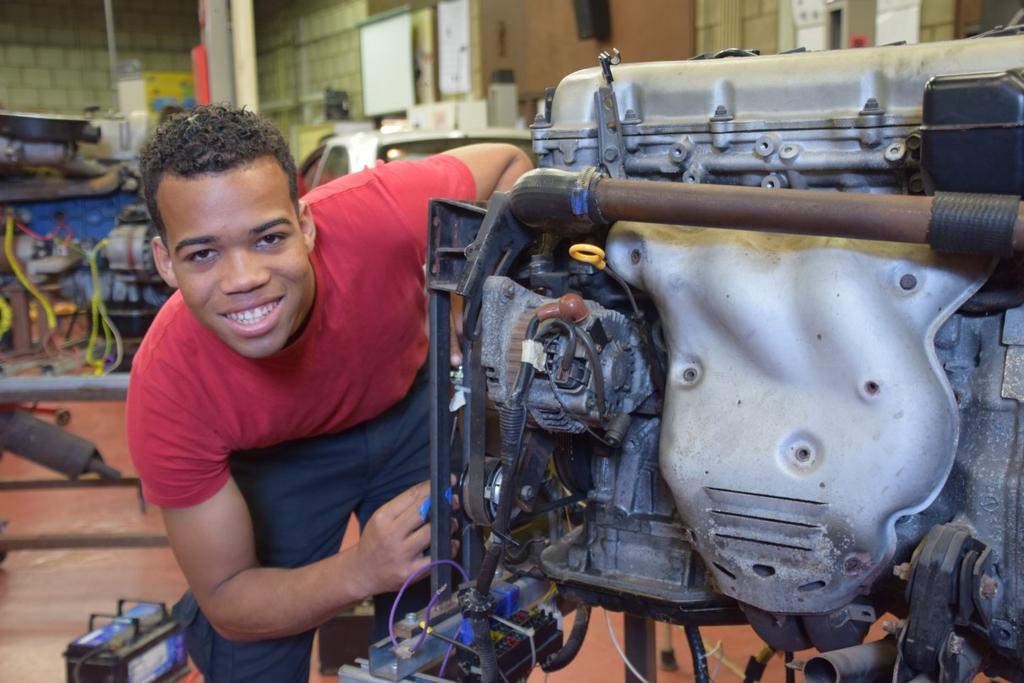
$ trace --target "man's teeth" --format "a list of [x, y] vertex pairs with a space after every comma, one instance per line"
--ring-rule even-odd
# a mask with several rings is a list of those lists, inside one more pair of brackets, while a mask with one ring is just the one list
[[243, 324], [250, 325], [258, 322], [268, 315], [272, 309], [276, 306], [276, 301], [253, 309], [239, 312], [225, 314], [228, 319]]

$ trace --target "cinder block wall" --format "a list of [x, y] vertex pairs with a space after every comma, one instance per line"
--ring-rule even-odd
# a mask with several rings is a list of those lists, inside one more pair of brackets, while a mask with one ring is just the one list
[[[85, 107], [95, 105], [106, 111], [111, 106], [110, 77], [103, 3], [98, 0], [0, 0], [0, 107], [16, 110], [80, 114]], [[138, 59], [146, 70], [191, 71], [190, 51], [199, 40], [196, 0], [113, 0], [118, 59]]]
[[297, 125], [315, 122], [322, 119], [324, 89], [329, 87], [349, 92], [352, 118], [362, 118], [362, 91], [358, 26], [367, 16], [367, 0], [263, 0], [255, 5], [258, 82], [261, 112], [273, 118], [286, 135]]
[[922, 0], [920, 26], [920, 42], [928, 42], [954, 39], [955, 9], [955, 0]]
[[760, 49], [761, 54], [772, 54], [778, 51], [778, 0], [696, 0], [696, 54], [717, 51], [728, 48]]
[[[771, 54], [778, 51], [778, 37], [779, 3], [790, 0], [696, 0], [696, 39], [697, 53], [712, 52], [732, 47], [749, 48], [760, 48], [762, 54]], [[929, 42], [954, 39], [955, 0], [922, 0], [920, 24], [920, 42]]]

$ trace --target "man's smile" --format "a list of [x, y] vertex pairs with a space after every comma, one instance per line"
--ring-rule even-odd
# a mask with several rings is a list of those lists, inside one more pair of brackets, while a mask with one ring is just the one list
[[277, 309], [283, 297], [280, 297], [269, 302], [245, 309], [241, 309], [222, 314], [224, 318], [230, 322], [235, 329], [251, 334], [264, 332], [270, 325], [276, 316], [272, 315]]

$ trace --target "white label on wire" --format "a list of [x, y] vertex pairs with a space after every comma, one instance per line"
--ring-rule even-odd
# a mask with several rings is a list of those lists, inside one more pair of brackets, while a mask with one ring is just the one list
[[531, 365], [537, 370], [543, 372], [545, 369], [545, 355], [543, 345], [539, 342], [527, 339], [522, 341], [521, 361]]
[[449, 411], [454, 413], [464, 406], [466, 405], [466, 392], [464, 388], [457, 386], [450, 401], [449, 407]]

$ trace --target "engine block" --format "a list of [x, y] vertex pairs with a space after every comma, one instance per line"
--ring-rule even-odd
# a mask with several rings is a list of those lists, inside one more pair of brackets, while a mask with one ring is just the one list
[[[520, 541], [502, 557], [512, 571], [546, 576], [574, 599], [685, 625], [746, 620], [776, 650], [822, 650], [804, 669], [809, 681], [853, 676], [848, 657], [873, 659], [872, 677], [896, 680], [969, 681], [978, 672], [1024, 679], [1024, 561], [1020, 555], [1024, 357], [1024, 261], [1020, 255], [920, 244], [884, 233], [836, 232], [816, 213], [789, 234], [775, 221], [758, 226], [748, 210], [730, 227], [726, 204], [704, 226], [682, 212], [665, 224], [623, 215], [630, 191], [653, 203], [670, 184], [751, 186], [768, 195], [834, 197], [853, 192], [874, 202], [914, 202], [945, 193], [996, 194], [1002, 212], [1017, 215], [1024, 184], [1024, 36], [1012, 29], [974, 40], [832, 52], [702, 59], [679, 63], [612, 64], [571, 74], [554, 90], [533, 128], [534, 151], [548, 172], [493, 202], [449, 289], [467, 297], [468, 321], [480, 338], [466, 350], [482, 376], [479, 386], [501, 415], [500, 447], [490, 449], [488, 462], [503, 473], [501, 487], [479, 485], [481, 453], [472, 454], [463, 497], [504, 503], [511, 516], [473, 517], [504, 541], [519, 528]], [[861, 645], [878, 614], [896, 614], [884, 641]], [[985, 230], [992, 215], [951, 218], [957, 229]], [[544, 536], [526, 521], [546, 515], [551, 527]]]

